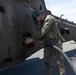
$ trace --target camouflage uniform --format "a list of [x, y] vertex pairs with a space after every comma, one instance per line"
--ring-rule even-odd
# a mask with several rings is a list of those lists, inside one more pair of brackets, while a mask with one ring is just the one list
[[[43, 28], [41, 29], [41, 33], [40, 33], [33, 39], [36, 41], [38, 41], [42, 39], [42, 37], [44, 41], [45, 40], [51, 43], [52, 44], [56, 45], [57, 46], [61, 49], [62, 49], [62, 43], [64, 40], [64, 39], [60, 34], [59, 29], [58, 29], [56, 21], [54, 17], [50, 15], [47, 15], [45, 19]], [[64, 68], [63, 62], [63, 58], [62, 54], [58, 52], [58, 51], [53, 49], [53, 48], [50, 47], [45, 45], [44, 48], [44, 58], [46, 69], [46, 75], [52, 75], [51, 71], [52, 73], [52, 56], [54, 56], [57, 68], [58, 68], [58, 74], [60, 75], [64, 75], [64, 70], [63, 66]]]

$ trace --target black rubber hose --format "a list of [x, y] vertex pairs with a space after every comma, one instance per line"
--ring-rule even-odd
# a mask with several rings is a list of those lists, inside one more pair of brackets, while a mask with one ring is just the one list
[[57, 50], [62, 54], [69, 64], [73, 70], [73, 71], [75, 74], [76, 75], [76, 71], [74, 66], [71, 62], [68, 57], [61, 49], [56, 46], [51, 44], [51, 43], [44, 41], [46, 42], [41, 42], [41, 43], [46, 45], [49, 46], [50, 46], [56, 50]]

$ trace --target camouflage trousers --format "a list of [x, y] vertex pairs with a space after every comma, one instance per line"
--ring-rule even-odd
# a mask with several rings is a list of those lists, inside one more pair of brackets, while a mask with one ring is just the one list
[[65, 75], [65, 71], [63, 62], [63, 58], [62, 54], [58, 52], [58, 51], [53, 49], [53, 48], [46, 46], [44, 48], [44, 59], [46, 70], [46, 75], [52, 75], [52, 58], [54, 55], [55, 62], [57, 67], [58, 73], [58, 75]]

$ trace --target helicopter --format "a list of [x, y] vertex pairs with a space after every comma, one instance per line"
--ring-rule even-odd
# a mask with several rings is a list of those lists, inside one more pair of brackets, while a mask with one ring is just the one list
[[53, 15], [51, 11], [47, 10], [45, 3], [45, 1], [43, 0], [16, 0], [0, 0], [0, 68], [3, 69], [7, 67], [8, 67], [18, 64], [23, 63], [25, 60], [27, 58], [40, 49], [44, 47], [43, 46], [42, 44], [36, 44], [35, 46], [31, 45], [28, 47], [27, 47], [23, 44], [23, 40], [27, 38], [28, 37], [34, 37], [38, 32], [37, 26], [32, 17], [32, 15], [33, 11], [37, 9], [43, 11], [44, 14], [46, 15], [50, 15], [54, 16], [57, 21], [58, 26], [62, 36], [64, 37], [66, 41], [72, 40], [76, 40], [76, 35], [75, 37], [76, 33], [75, 34], [76, 30], [76, 23], [74, 23], [60, 17], [58, 17], [54, 15]]

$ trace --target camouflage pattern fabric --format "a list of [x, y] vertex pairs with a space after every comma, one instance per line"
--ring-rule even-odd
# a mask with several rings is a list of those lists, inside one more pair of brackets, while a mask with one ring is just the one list
[[[55, 39], [53, 38], [57, 39], [58, 38], [61, 39], [61, 42], [65, 41], [63, 37], [62, 37], [58, 28], [57, 23], [54, 17], [50, 15], [47, 15], [45, 19], [43, 27], [39, 33], [39, 34], [36, 35], [36, 37], [34, 37], [34, 40], [37, 41], [41, 40], [44, 36], [44, 40], [45, 39], [48, 41], [52, 40], [50, 39]], [[56, 38], [55, 38], [55, 37], [56, 37]]]
[[[57, 23], [54, 17], [50, 15], [47, 15], [44, 22], [43, 28], [41, 29], [41, 33], [37, 34], [37, 35], [34, 39], [36, 42], [42, 39], [42, 37], [44, 41], [45, 40], [51, 43], [52, 44], [56, 45], [57, 46], [62, 50], [62, 42], [64, 42], [65, 41], [63, 37], [62, 37], [58, 28]], [[62, 54], [50, 47], [46, 46], [44, 46], [44, 58], [46, 69], [46, 75], [52, 75], [51, 71], [52, 73], [52, 57], [54, 56], [57, 68], [58, 68], [58, 74], [61, 75], [65, 75], [64, 70], [63, 58]]]
[[[52, 63], [52, 58], [54, 57], [55, 62], [57, 67], [58, 73], [58, 75], [65, 75], [64, 65], [63, 62], [63, 58], [62, 54], [58, 52], [58, 51], [53, 49], [53, 48], [48, 46], [44, 46], [44, 58], [46, 69], [46, 75], [52, 75], [52, 66], [53, 68]], [[61, 48], [61, 46], [59, 45], [57, 46]]]

